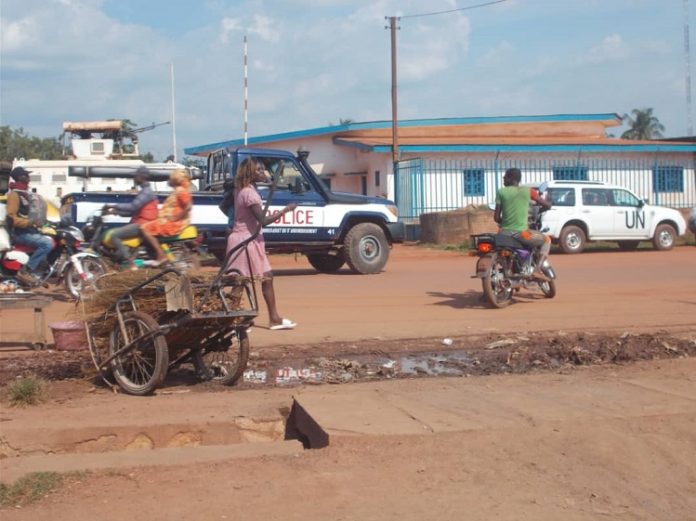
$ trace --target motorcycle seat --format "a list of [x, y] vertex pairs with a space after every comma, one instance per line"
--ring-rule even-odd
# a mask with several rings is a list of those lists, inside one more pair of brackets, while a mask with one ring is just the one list
[[494, 235], [494, 238], [496, 247], [510, 248], [517, 249], [527, 249], [526, 246], [514, 237], [507, 234], [499, 233]]
[[197, 229], [194, 225], [189, 225], [179, 234], [175, 236], [165, 236], [167, 237], [159, 236], [157, 237], [158, 241], [165, 244], [179, 241], [190, 240], [197, 238]]

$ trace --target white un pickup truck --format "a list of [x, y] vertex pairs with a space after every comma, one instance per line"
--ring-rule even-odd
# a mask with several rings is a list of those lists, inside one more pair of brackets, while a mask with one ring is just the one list
[[621, 249], [628, 250], [636, 249], [641, 241], [651, 240], [657, 250], [668, 250], [672, 248], [677, 237], [686, 233], [686, 222], [677, 210], [649, 204], [625, 188], [600, 182], [584, 181], [549, 181], [539, 186], [539, 191], [545, 193], [552, 204], [551, 210], [544, 213], [542, 219], [542, 229], [553, 238], [565, 253], [580, 253], [588, 241], [616, 241]]

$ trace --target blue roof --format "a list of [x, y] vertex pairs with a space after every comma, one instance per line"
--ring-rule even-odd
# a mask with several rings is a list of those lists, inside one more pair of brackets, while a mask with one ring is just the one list
[[[568, 114], [546, 115], [482, 117], [450, 118], [403, 120], [398, 121], [398, 128], [404, 128], [422, 126], [467, 125], [478, 124], [515, 123], [575, 121], [601, 121], [609, 119], [621, 119], [616, 113], [602, 113], [598, 114]], [[247, 140], [247, 144], [264, 143], [338, 133], [356, 130], [366, 130], [391, 128], [391, 120], [342, 124], [261, 136], [251, 137]], [[231, 140], [196, 146], [183, 149], [186, 154], [192, 155], [209, 152], [226, 147], [244, 146], [244, 140], [240, 138]]]

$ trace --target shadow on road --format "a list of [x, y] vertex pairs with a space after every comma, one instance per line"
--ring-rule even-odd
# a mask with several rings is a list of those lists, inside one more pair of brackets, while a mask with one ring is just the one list
[[[457, 309], [494, 309], [488, 303], [482, 292], [474, 291], [470, 291], [466, 293], [427, 292], [429, 296], [438, 298], [445, 299], [434, 303], [434, 305], [447, 306]], [[537, 293], [532, 293], [524, 292], [516, 292], [509, 306], [513, 306], [517, 304], [523, 304], [545, 299], [544, 295]]]
[[316, 270], [312, 268], [301, 268], [297, 269], [289, 268], [283, 269], [273, 269], [274, 276], [296, 276], [319, 275], [335, 276], [336, 275], [342, 276], [343, 275], [351, 275], [354, 273], [349, 269], [345, 268], [337, 271], [333, 273], [321, 273]]
[[470, 292], [463, 293], [428, 292], [429, 296], [437, 298], [444, 299], [434, 303], [434, 305], [447, 306], [457, 309], [490, 309], [485, 298], [481, 292], [468, 291]]

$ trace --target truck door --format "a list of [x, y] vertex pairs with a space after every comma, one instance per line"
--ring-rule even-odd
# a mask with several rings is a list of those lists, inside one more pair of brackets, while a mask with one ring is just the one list
[[[324, 226], [326, 202], [322, 194], [315, 189], [310, 179], [306, 178], [303, 170], [294, 159], [255, 157], [264, 163], [268, 175], [278, 178], [269, 209], [269, 214], [278, 211], [291, 203], [295, 203], [298, 208], [285, 214], [264, 229], [264, 237], [267, 242], [272, 243], [307, 241], [309, 242], [332, 240]], [[268, 196], [269, 188], [258, 187], [264, 202]]]
[[627, 190], [621, 189], [612, 189], [613, 199], [615, 236], [623, 238], [647, 238], [651, 227], [649, 212], [645, 211], [643, 203], [633, 194]]
[[582, 203], [581, 212], [588, 222], [589, 236], [590, 239], [607, 238], [612, 236], [614, 227], [614, 209], [611, 205], [611, 190], [604, 188], [589, 187], [581, 189], [582, 199]]

